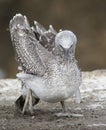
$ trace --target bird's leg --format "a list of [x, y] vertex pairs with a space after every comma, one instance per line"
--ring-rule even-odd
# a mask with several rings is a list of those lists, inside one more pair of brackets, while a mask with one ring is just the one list
[[75, 93], [76, 99], [76, 103], [80, 103], [81, 98], [80, 93], [80, 91], [79, 87], [78, 87]]
[[73, 114], [69, 112], [66, 112], [65, 104], [64, 101], [59, 102], [61, 103], [63, 111], [63, 113], [56, 113], [55, 115], [58, 117], [83, 117], [83, 114]]
[[29, 93], [29, 110], [31, 114], [33, 114], [33, 110], [32, 97], [32, 92], [30, 88]]
[[66, 112], [65, 102], [64, 101], [60, 101], [61, 107], [62, 105], [63, 112], [61, 113], [56, 113], [56, 116], [59, 117], [65, 117], [69, 116], [69, 113]]
[[60, 102], [64, 113], [66, 112], [65, 102], [63, 101]]
[[29, 89], [25, 98], [25, 102], [23, 107], [22, 114], [24, 114], [27, 106], [28, 104], [29, 99], [30, 95], [30, 91]]

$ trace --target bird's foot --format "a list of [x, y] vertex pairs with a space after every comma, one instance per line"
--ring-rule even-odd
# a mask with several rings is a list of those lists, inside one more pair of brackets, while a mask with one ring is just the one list
[[[66, 107], [65, 107], [65, 102], [63, 101], [60, 102], [61, 103], [62, 109], [64, 111], [60, 113], [57, 113], [55, 114], [57, 117], [76, 117], [77, 118], [77, 117], [83, 117], [83, 114], [72, 114], [73, 113], [67, 112]], [[79, 93], [80, 91], [77, 91], [77, 96], [78, 96], [78, 99], [79, 99]], [[79, 100], [78, 100], [79, 101]]]
[[26, 109], [25, 111], [21, 111], [21, 114], [24, 115], [29, 115], [34, 116], [34, 110], [32, 109], [33, 110]]
[[76, 118], [83, 117], [83, 114], [74, 114], [67, 112], [63, 113], [56, 113], [55, 115], [58, 117], [75, 117]]

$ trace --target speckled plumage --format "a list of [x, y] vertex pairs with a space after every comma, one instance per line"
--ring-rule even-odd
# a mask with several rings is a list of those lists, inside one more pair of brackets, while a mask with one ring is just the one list
[[26, 17], [20, 14], [16, 14], [18, 15], [14, 16], [9, 25], [10, 29], [11, 37], [18, 63], [22, 68], [23, 71], [16, 75], [25, 85], [26, 86], [22, 87], [22, 95], [27, 95], [29, 88], [32, 92], [32, 96], [36, 98], [41, 99], [47, 102], [60, 102], [71, 97], [71, 96], [79, 91], [79, 87], [81, 83], [81, 73], [77, 66], [75, 58], [75, 49], [77, 40], [75, 34], [70, 31], [65, 30], [58, 33], [55, 31], [51, 25], [50, 26], [48, 31], [38, 23], [34, 22], [35, 25], [31, 28]]

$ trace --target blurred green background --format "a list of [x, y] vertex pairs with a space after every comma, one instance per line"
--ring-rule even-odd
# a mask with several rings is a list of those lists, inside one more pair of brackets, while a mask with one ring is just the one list
[[10, 36], [8, 29], [8, 25], [11, 18], [17, 13], [21, 13], [27, 16], [29, 20], [31, 25], [32, 25], [34, 20], [38, 21], [39, 22], [47, 28], [49, 24], [52, 24], [57, 31], [60, 29], [67, 29], [73, 31], [77, 36], [78, 42], [76, 50], [76, 58], [78, 62], [80, 68], [85, 71], [97, 69], [105, 69], [106, 67], [106, 0], [53, 0], [0, 0], [0, 78], [6, 77], [7, 78], [11, 78], [16, 76], [14, 75], [18, 72], [17, 69], [17, 65], [14, 59], [14, 55], [13, 48], [11, 43]]

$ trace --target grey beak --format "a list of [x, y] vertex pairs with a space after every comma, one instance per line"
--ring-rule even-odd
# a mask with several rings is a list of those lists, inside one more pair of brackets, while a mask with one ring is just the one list
[[64, 52], [65, 50], [64, 59], [67, 69], [68, 71], [69, 65], [69, 49], [65, 49]]
[[65, 49], [65, 57], [64, 55], [65, 61], [67, 61], [69, 60], [69, 49]]

